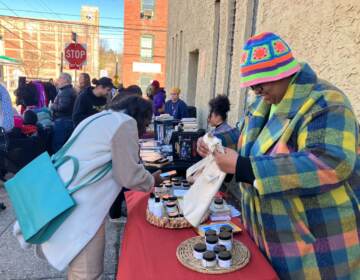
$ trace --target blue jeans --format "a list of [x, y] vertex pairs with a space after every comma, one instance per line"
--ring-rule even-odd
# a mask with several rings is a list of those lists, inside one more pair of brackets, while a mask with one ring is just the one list
[[62, 117], [55, 120], [54, 122], [52, 143], [52, 147], [53, 153], [56, 153], [66, 142], [70, 137], [73, 131], [73, 122], [71, 118]]

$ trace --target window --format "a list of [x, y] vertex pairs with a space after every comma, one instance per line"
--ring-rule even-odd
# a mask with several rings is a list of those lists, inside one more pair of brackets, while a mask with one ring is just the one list
[[143, 95], [146, 95], [146, 90], [147, 88], [150, 84], [152, 80], [153, 79], [149, 76], [146, 76], [142, 75], [141, 74], [139, 83], [140, 85], [141, 90], [142, 88]]
[[151, 19], [154, 15], [155, 4], [155, 0], [141, 0], [141, 10], [140, 17], [143, 19]]
[[146, 60], [152, 60], [153, 54], [153, 36], [149, 35], [145, 35], [141, 37], [140, 48], [141, 49], [140, 52], [141, 59]]

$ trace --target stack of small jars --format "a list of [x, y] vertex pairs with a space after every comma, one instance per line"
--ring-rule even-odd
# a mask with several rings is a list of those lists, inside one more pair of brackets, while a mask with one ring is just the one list
[[227, 269], [231, 267], [232, 263], [232, 256], [231, 252], [233, 244], [233, 236], [232, 227], [228, 226], [221, 226], [219, 234], [214, 230], [207, 230], [205, 233], [205, 243], [201, 242], [194, 245], [193, 250], [193, 255], [196, 259], [201, 260], [203, 268], [212, 268], [217, 265], [221, 268]]

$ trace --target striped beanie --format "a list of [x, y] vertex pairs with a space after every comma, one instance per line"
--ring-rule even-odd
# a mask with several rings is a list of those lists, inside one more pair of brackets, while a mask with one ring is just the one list
[[300, 70], [300, 65], [293, 56], [290, 48], [284, 40], [274, 33], [264, 32], [250, 38], [245, 44], [241, 58], [241, 74], [240, 85], [242, 88], [252, 86], [263, 83], [275, 81], [288, 77]]

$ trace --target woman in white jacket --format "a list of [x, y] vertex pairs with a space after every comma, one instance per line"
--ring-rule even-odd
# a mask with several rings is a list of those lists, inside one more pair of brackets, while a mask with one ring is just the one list
[[[149, 191], [160, 179], [159, 172], [153, 175], [148, 172], [140, 162], [138, 139], [146, 130], [146, 126], [150, 123], [152, 115], [152, 103], [140, 97], [134, 95], [121, 100], [115, 98], [110, 105], [110, 109], [87, 118], [79, 124], [73, 134], [74, 135], [93, 119], [66, 154], [76, 157], [79, 161], [80, 169], [77, 177], [70, 187], [77, 185], [90, 176], [94, 172], [111, 160], [113, 168], [107, 175], [98, 182], [88, 186], [74, 193], [73, 197], [78, 205], [72, 213], [48, 241], [41, 245], [42, 252], [50, 264], [61, 271], [68, 266], [68, 279], [84, 279], [88, 280], [101, 279], [103, 271], [105, 236], [104, 220], [112, 204], [123, 186], [129, 189], [134, 189], [142, 191]], [[59, 174], [64, 181], [68, 180], [72, 173], [72, 164], [70, 163], [62, 166], [59, 170]]]

